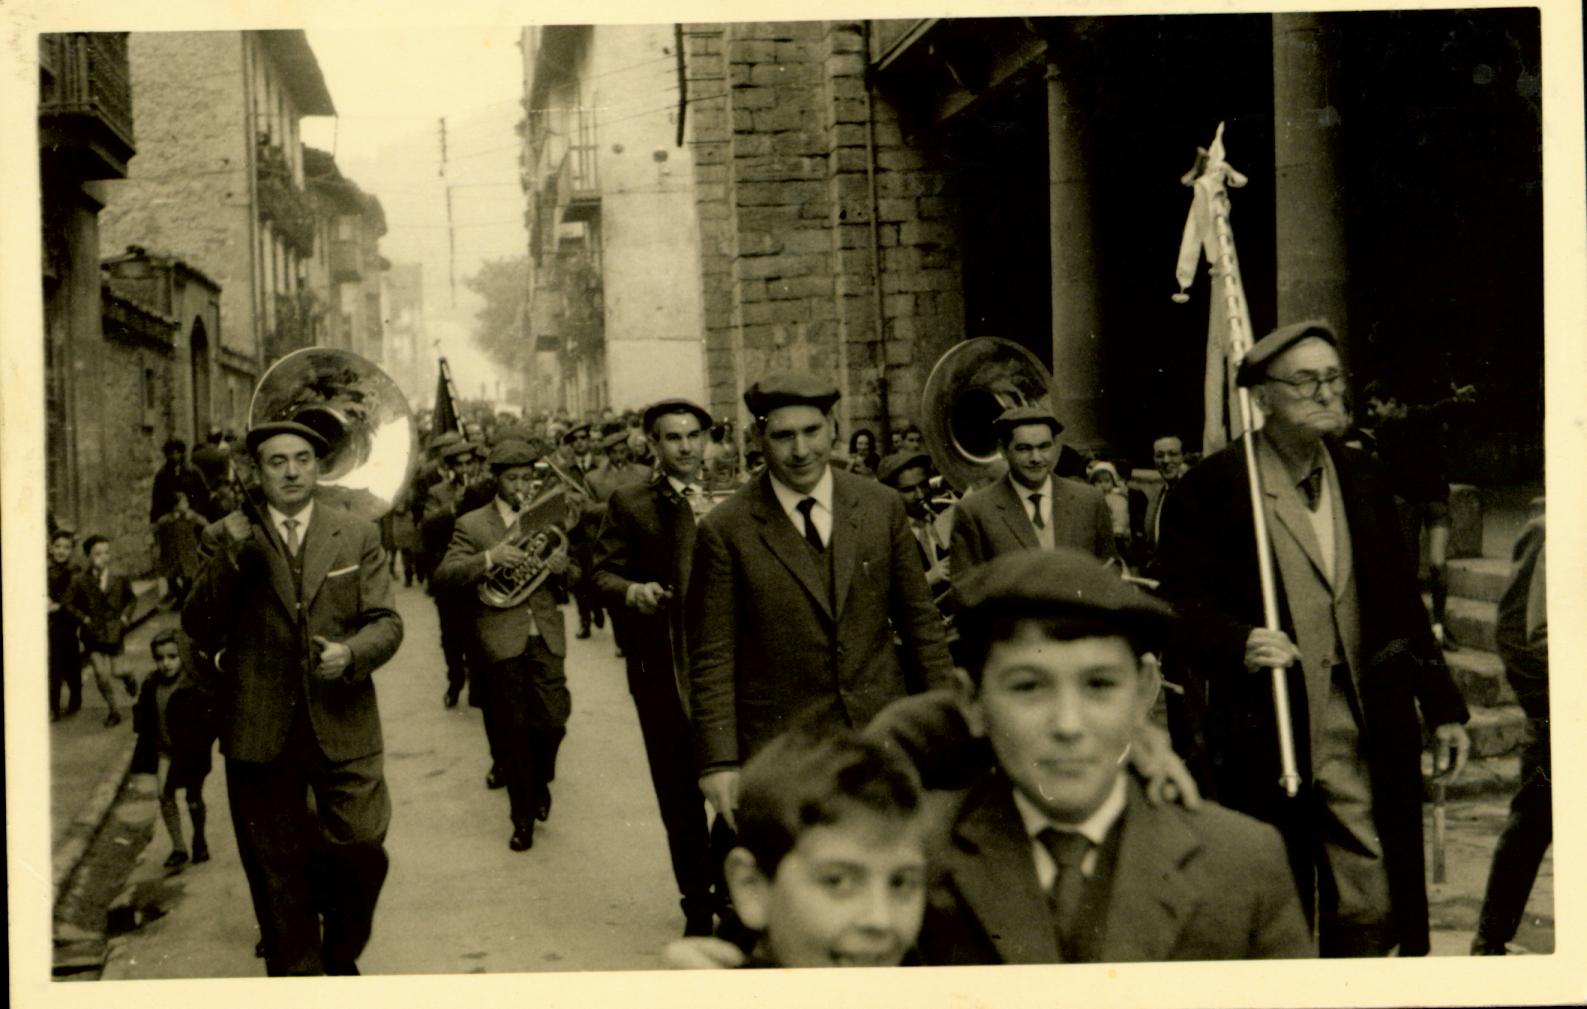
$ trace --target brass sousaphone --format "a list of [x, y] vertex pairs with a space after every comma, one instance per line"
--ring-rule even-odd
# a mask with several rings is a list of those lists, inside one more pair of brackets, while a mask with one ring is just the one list
[[369, 360], [351, 352], [332, 348], [308, 347], [284, 356], [267, 371], [254, 391], [248, 418], [249, 428], [267, 422], [296, 421], [320, 433], [330, 447], [320, 460], [317, 500], [374, 522], [389, 512], [411, 478], [417, 456], [417, 431], [408, 402], [393, 380]]
[[1030, 350], [1010, 340], [994, 337], [977, 337], [954, 346], [935, 365], [927, 381], [922, 399], [921, 424], [925, 445], [938, 471], [961, 494], [1000, 479], [1007, 469], [999, 451], [993, 423], [1002, 412], [1016, 406], [1038, 404], [1050, 407], [1052, 376]]

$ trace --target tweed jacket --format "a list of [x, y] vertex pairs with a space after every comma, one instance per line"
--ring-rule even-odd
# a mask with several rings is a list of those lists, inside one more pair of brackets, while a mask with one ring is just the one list
[[[994, 483], [969, 493], [956, 504], [951, 543], [951, 570], [956, 576], [1005, 553], [1040, 547], [1039, 541], [1023, 498], [1016, 492], [1011, 474]], [[1119, 561], [1110, 514], [1102, 493], [1087, 483], [1053, 475], [1052, 498], [1048, 505], [1055, 546], [1076, 548], [1106, 561]]]

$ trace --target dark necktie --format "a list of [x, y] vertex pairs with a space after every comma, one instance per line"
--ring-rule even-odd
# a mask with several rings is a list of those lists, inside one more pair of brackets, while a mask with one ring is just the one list
[[287, 532], [285, 544], [289, 557], [296, 557], [300, 544], [297, 532], [298, 521], [293, 517], [282, 520]]
[[1028, 495], [1032, 508], [1032, 521], [1035, 528], [1040, 529], [1045, 528], [1045, 523], [1042, 512], [1041, 504], [1041, 500], [1043, 496], [1041, 493], [1033, 493]]
[[1324, 473], [1322, 467], [1317, 467], [1301, 480], [1298, 485], [1305, 499], [1307, 507], [1311, 512], [1316, 512], [1319, 506], [1323, 483]]
[[1085, 880], [1082, 863], [1093, 846], [1087, 837], [1079, 833], [1046, 827], [1037, 834], [1037, 839], [1048, 851], [1058, 869], [1052, 890], [1055, 929], [1066, 957], [1071, 956], [1071, 948], [1078, 931], [1078, 917], [1083, 898]]
[[818, 552], [824, 552], [824, 544], [819, 532], [814, 524], [812, 511], [818, 502], [814, 497], [807, 497], [799, 502], [797, 507], [803, 516], [804, 522], [804, 536], [807, 542]]

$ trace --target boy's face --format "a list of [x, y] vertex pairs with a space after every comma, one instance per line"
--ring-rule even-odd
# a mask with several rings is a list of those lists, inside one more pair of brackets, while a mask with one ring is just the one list
[[101, 541], [92, 547], [89, 556], [90, 562], [95, 569], [100, 570], [106, 569], [110, 563], [111, 553], [110, 543]]
[[1124, 637], [1091, 637], [1055, 642], [1034, 623], [1019, 624], [1012, 638], [995, 643], [988, 653], [978, 691], [961, 678], [965, 713], [974, 734], [989, 739], [999, 764], [1022, 794], [1055, 822], [1079, 823], [1096, 811], [1112, 789], [1128, 746], [1145, 719], [1158, 687], [1152, 670], [1144, 667]]
[[68, 562], [72, 553], [73, 541], [68, 537], [58, 537], [50, 542], [48, 549], [50, 559], [60, 565]]
[[773, 956], [783, 967], [896, 966], [916, 941], [924, 913], [926, 868], [922, 818], [918, 815], [904, 820], [857, 808], [837, 822], [806, 828], [769, 881], [745, 849], [736, 849], [728, 863], [734, 905], [747, 925], [764, 931]]
[[156, 669], [162, 679], [169, 681], [175, 679], [180, 673], [182, 664], [179, 650], [176, 644], [161, 644], [154, 653], [154, 657]]

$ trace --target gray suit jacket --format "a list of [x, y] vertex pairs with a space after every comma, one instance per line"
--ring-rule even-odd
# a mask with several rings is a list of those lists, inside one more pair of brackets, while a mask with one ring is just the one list
[[776, 498], [766, 473], [711, 510], [698, 525], [686, 611], [689, 623], [691, 705], [700, 767], [729, 766], [747, 759], [799, 715], [807, 713], [860, 727], [892, 700], [950, 681], [952, 667], [941, 618], [931, 599], [900, 495], [874, 481], [834, 470], [833, 521], [830, 552], [835, 602], [829, 597], [816, 559]]
[[[1001, 554], [1040, 547], [1025, 504], [1014, 488], [1011, 476], [1005, 475], [1001, 480], [972, 492], [957, 503], [951, 542], [951, 571], [957, 576]], [[1050, 519], [1056, 546], [1075, 548], [1106, 561], [1119, 561], [1109, 510], [1101, 492], [1088, 484], [1054, 475]]]
[[[234, 547], [220, 524], [210, 526], [202, 536], [207, 555], [182, 612], [183, 627], [207, 653], [220, 653], [218, 671], [197, 662], [194, 677], [206, 680], [216, 697], [223, 753], [237, 760], [266, 763], [279, 753], [287, 738], [298, 699], [306, 696], [315, 737], [329, 760], [346, 761], [381, 751], [381, 727], [371, 673], [394, 654], [403, 637], [403, 622], [395, 610], [377, 527], [319, 501], [304, 537], [301, 591], [294, 581], [285, 550], [272, 527], [255, 524], [251, 539]], [[310, 642], [314, 635], [345, 644], [353, 651], [351, 664], [338, 679], [326, 681], [311, 674], [317, 660]]]
[[[485, 552], [503, 541], [508, 532], [493, 498], [485, 505], [458, 518], [446, 553], [433, 575], [437, 591], [455, 593], [472, 607], [476, 643], [483, 658], [491, 663], [521, 655], [528, 646], [531, 630], [538, 632], [547, 648], [555, 655], [566, 656], [566, 642], [563, 618], [547, 579], [518, 606], [504, 609], [488, 606], [478, 600], [474, 587], [486, 574]], [[571, 581], [578, 578], [577, 566], [570, 566], [566, 578]]]
[[[1132, 778], [1101, 935], [1100, 962], [1140, 962], [1309, 957], [1316, 955], [1287, 864], [1285, 849], [1275, 829], [1251, 818], [1210, 804], [1193, 813], [1174, 805], [1152, 806]], [[926, 916], [918, 944], [925, 964], [1049, 963], [1060, 962], [1050, 906], [1038, 883], [1031, 846], [1014, 803], [1008, 778], [993, 770], [966, 793], [934, 855]]]

